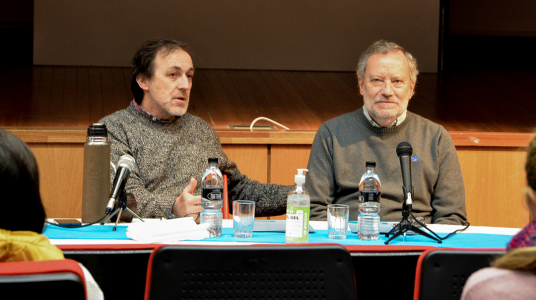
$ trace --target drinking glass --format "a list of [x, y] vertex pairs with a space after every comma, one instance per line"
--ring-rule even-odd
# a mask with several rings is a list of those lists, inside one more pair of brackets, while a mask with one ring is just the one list
[[327, 210], [328, 234], [329, 239], [346, 239], [348, 225], [349, 207], [348, 205], [340, 204], [329, 204]]
[[235, 200], [232, 205], [233, 211], [233, 233], [234, 237], [239, 238], [251, 238], [252, 236], [253, 227], [254, 223], [255, 203], [254, 201], [246, 200]]

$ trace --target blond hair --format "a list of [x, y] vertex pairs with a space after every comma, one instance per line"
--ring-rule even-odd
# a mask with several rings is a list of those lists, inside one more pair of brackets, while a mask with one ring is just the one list
[[536, 246], [527, 247], [519, 248], [513, 250], [509, 252], [505, 255], [500, 257], [491, 263], [491, 266], [499, 268], [515, 270], [522, 270], [531, 271], [536, 273]]

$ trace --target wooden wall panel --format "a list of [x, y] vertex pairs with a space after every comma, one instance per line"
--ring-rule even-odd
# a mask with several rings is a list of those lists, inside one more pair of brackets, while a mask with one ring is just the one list
[[[294, 185], [294, 177], [297, 173], [297, 168], [307, 168], [311, 145], [272, 145], [270, 159], [271, 164], [270, 171], [272, 183], [288, 185]], [[286, 214], [270, 217], [270, 219], [286, 219]]]
[[[223, 144], [222, 147], [229, 159], [237, 164], [237, 166], [241, 173], [247, 175], [250, 179], [265, 183], [269, 182], [268, 171], [268, 149], [267, 145], [241, 145]], [[269, 219], [272, 217], [257, 217], [255, 219]], [[230, 210], [228, 214], [232, 215], [232, 210]]]
[[309, 158], [311, 145], [271, 145], [271, 182], [277, 184], [294, 185], [294, 177], [297, 173], [297, 168], [302, 168], [306, 169]]
[[524, 164], [526, 157], [526, 150], [521, 148], [493, 147], [458, 147], [457, 151], [461, 166], [466, 190], [466, 203], [468, 219], [471, 224], [481, 226], [514, 227], [524, 227], [529, 221], [528, 211], [524, 202], [524, 187], [526, 186], [524, 168]]
[[30, 143], [29, 146], [36, 158], [38, 164], [40, 176], [40, 190], [43, 203], [48, 218], [55, 218], [81, 217], [82, 211], [83, 159], [83, 144], [58, 144], [50, 143], [46, 144], [42, 143], [34, 144]]
[[228, 157], [228, 159], [236, 163], [241, 173], [247, 175], [251, 179], [256, 180], [262, 183], [268, 183], [268, 154], [267, 145], [239, 145], [223, 144], [222, 148]]

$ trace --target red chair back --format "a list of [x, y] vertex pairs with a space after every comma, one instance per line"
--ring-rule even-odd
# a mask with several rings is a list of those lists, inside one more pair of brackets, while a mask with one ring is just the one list
[[421, 254], [417, 263], [414, 290], [414, 300], [423, 300], [460, 299], [466, 280], [471, 274], [484, 267], [488, 267], [493, 259], [505, 253], [504, 249], [437, 249], [425, 251]]
[[62, 260], [37, 261], [21, 262], [6, 262], [0, 263], [0, 289], [3, 295], [15, 295], [19, 299], [39, 299], [49, 297], [56, 300], [61, 299], [86, 299], [85, 278], [83, 271], [78, 262], [70, 259]]

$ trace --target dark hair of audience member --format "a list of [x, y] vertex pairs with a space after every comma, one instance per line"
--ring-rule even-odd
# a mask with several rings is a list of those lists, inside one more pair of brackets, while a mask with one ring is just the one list
[[530, 187], [535, 191], [536, 191], [536, 135], [531, 141], [528, 148], [527, 152], [527, 156], [525, 164], [525, 170], [526, 174], [527, 184]]
[[147, 78], [151, 78], [154, 74], [154, 61], [156, 56], [159, 51], [163, 51], [164, 56], [175, 50], [179, 49], [188, 52], [188, 45], [176, 40], [165, 38], [159, 39], [146, 41], [136, 52], [132, 60], [131, 90], [135, 98], [136, 103], [141, 104], [144, 95], [143, 91], [136, 81], [137, 76], [140, 74], [144, 74]]
[[13, 231], [30, 231], [42, 233], [46, 216], [40, 197], [38, 167], [34, 155], [25, 143], [13, 134], [0, 130], [0, 228]]

